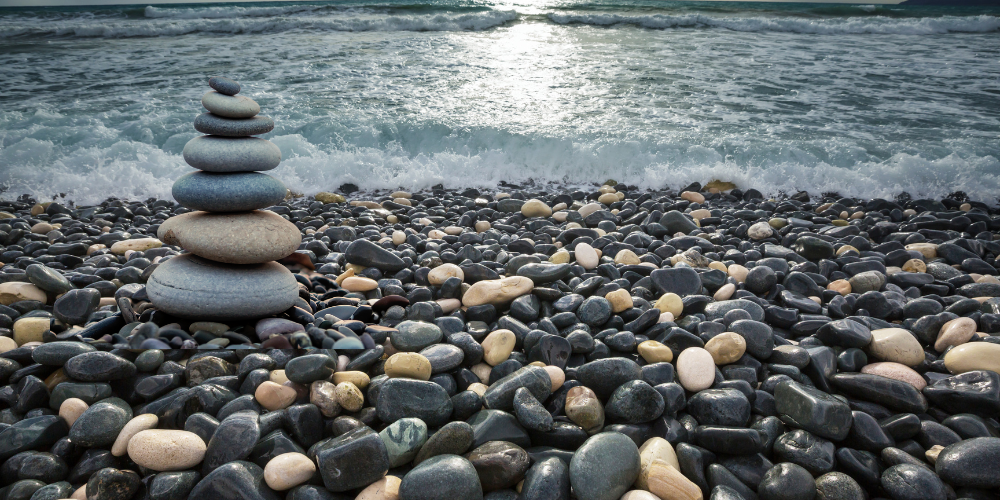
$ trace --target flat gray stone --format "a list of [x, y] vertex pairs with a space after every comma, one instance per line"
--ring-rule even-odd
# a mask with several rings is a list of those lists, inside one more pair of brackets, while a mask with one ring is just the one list
[[185, 146], [183, 152], [184, 159], [190, 166], [205, 171], [222, 173], [264, 171], [277, 167], [281, 160], [281, 153], [279, 148], [271, 142], [264, 139], [250, 137], [240, 138], [231, 138], [216, 136], [200, 136], [189, 141]]
[[265, 174], [253, 172], [223, 173], [203, 172], [192, 172], [182, 176], [175, 181], [172, 188], [172, 195], [181, 205], [189, 209], [216, 212], [236, 212], [249, 211], [272, 206], [282, 201], [286, 194], [286, 188], [279, 180]]
[[257, 115], [260, 111], [260, 107], [256, 102], [249, 98], [244, 96], [230, 96], [212, 90], [203, 95], [202, 102], [203, 106], [210, 112], [223, 117], [236, 119], [251, 118]]
[[237, 265], [217, 263], [185, 253], [161, 263], [149, 278], [146, 289], [151, 300], [158, 310], [180, 317], [207, 320], [229, 320], [259, 318], [272, 315], [286, 310], [293, 306], [298, 295], [298, 283], [288, 269], [275, 262], [253, 265]]
[[241, 88], [240, 84], [229, 78], [218, 76], [209, 77], [209, 84], [211, 88], [224, 95], [235, 96], [240, 92]]
[[269, 133], [274, 129], [274, 123], [272, 119], [262, 116], [257, 116], [246, 119], [234, 119], [222, 117], [211, 113], [204, 113], [195, 118], [194, 124], [195, 129], [200, 132], [206, 134], [229, 137], [245, 137]]

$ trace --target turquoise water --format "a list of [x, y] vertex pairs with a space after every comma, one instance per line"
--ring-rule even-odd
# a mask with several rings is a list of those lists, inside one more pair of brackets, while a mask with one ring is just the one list
[[495, 187], [501, 182], [580, 185], [612, 178], [652, 189], [720, 178], [770, 193], [803, 189], [857, 196], [942, 195], [961, 189], [975, 199], [996, 202], [1000, 190], [1000, 9], [817, 4], [553, 0], [549, 1], [309, 2], [0, 10], [0, 184], [8, 196], [29, 193], [46, 198], [63, 193], [79, 202], [96, 202], [108, 197], [169, 197], [171, 180], [190, 170], [179, 156], [184, 144], [198, 133], [191, 127], [210, 74], [236, 78], [278, 126], [267, 137], [280, 147], [285, 161], [273, 173], [296, 192], [312, 193], [352, 182], [364, 188]]

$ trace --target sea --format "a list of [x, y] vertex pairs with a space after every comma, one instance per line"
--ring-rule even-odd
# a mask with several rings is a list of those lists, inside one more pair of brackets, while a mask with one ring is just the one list
[[266, 137], [282, 149], [282, 165], [270, 172], [295, 193], [334, 191], [348, 182], [364, 190], [446, 187], [571, 189], [611, 180], [655, 191], [718, 179], [773, 195], [801, 191], [857, 197], [942, 197], [961, 190], [971, 199], [995, 204], [1000, 196], [1000, 8], [840, 4], [618, 0], [348, 0], [338, 1], [0, 9], [0, 199], [23, 195], [91, 204], [107, 199], [170, 198], [172, 180], [191, 170], [180, 155], [186, 142], [198, 135], [192, 124], [211, 75], [230, 76], [277, 124]]

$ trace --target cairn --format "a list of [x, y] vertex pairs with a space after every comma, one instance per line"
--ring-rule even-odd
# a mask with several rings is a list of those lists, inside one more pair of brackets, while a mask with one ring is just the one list
[[183, 152], [185, 162], [199, 170], [179, 177], [171, 188], [174, 200], [192, 211], [169, 218], [158, 228], [157, 237], [165, 243], [179, 246], [188, 252], [163, 262], [152, 274], [147, 284], [148, 295], [157, 309], [179, 317], [206, 320], [231, 320], [259, 318], [279, 313], [293, 306], [298, 296], [298, 285], [290, 271], [274, 261], [292, 254], [301, 243], [301, 233], [295, 225], [271, 211], [259, 210], [282, 202], [287, 190], [278, 179], [259, 172], [273, 169], [281, 162], [280, 150], [271, 142], [254, 136], [270, 132], [275, 127], [272, 119], [258, 115], [260, 107], [253, 99], [238, 95], [241, 85], [227, 78], [213, 77], [208, 81], [212, 89], [203, 96], [202, 104], [209, 111], [195, 118], [195, 129], [206, 135], [188, 141]]

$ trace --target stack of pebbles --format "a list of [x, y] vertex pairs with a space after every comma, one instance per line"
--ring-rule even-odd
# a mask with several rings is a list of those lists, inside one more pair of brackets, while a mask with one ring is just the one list
[[195, 128], [206, 135], [193, 139], [185, 146], [183, 154], [187, 164], [201, 170], [180, 177], [173, 185], [172, 194], [181, 205], [194, 211], [171, 217], [158, 228], [157, 236], [165, 243], [179, 246], [188, 252], [162, 263], [150, 277], [147, 287], [149, 297], [158, 309], [178, 317], [223, 320], [256, 318], [276, 314], [292, 307], [298, 296], [297, 281], [287, 269], [274, 261], [292, 254], [301, 243], [301, 234], [295, 225], [274, 212], [259, 210], [282, 202], [287, 190], [279, 180], [258, 172], [275, 168], [281, 160], [280, 150], [270, 141], [252, 136], [270, 132], [275, 125], [270, 118], [259, 116], [260, 106], [251, 99], [237, 95], [241, 85], [227, 78], [213, 77], [208, 81], [213, 90], [203, 95], [202, 104], [209, 112], [196, 117]]

